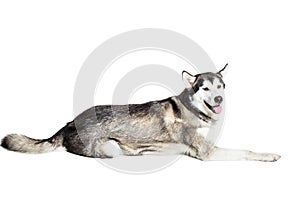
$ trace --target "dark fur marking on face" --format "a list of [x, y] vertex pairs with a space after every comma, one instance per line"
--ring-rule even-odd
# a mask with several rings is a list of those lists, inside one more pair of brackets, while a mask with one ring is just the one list
[[198, 90], [199, 90], [199, 88], [203, 86], [204, 79], [202, 77], [198, 76], [197, 76], [196, 80], [192, 87], [192, 88], [195, 94]]
[[215, 79], [218, 79], [223, 86], [223, 88], [225, 88], [225, 84], [220, 76], [217, 74], [209, 72], [205, 73], [196, 75], [196, 79], [192, 87], [192, 88], [195, 93], [203, 86], [203, 82], [206, 80], [207, 80], [212, 84]]

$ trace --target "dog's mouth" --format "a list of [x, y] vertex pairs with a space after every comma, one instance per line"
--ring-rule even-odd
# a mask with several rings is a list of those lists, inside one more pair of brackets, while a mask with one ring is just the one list
[[216, 114], [220, 114], [222, 111], [222, 106], [220, 105], [212, 106], [205, 101], [204, 102], [207, 108], [209, 108], [212, 112]]

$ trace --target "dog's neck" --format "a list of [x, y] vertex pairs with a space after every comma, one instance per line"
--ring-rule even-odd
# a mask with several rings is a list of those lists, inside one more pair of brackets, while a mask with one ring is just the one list
[[187, 109], [197, 117], [204, 121], [204, 122], [209, 123], [215, 122], [217, 121], [202, 111], [191, 103], [192, 92], [187, 89], [183, 89], [185, 90], [179, 95], [177, 97], [179, 100], [185, 107]]

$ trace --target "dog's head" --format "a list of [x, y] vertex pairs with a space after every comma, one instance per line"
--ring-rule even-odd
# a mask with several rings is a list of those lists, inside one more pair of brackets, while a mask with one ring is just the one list
[[195, 75], [191, 75], [191, 74], [185, 71], [182, 72], [182, 76], [185, 83], [186, 83], [186, 87], [189, 92], [192, 104], [199, 109], [210, 115], [216, 114], [220, 114], [222, 111], [222, 106], [224, 95], [225, 84], [223, 80], [222, 73], [228, 65], [226, 63], [225, 67], [216, 73], [209, 72]]

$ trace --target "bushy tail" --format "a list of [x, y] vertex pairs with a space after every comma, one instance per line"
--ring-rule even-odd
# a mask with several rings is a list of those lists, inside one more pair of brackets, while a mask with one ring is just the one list
[[2, 147], [8, 150], [13, 151], [25, 153], [36, 153], [34, 154], [50, 152], [56, 150], [57, 148], [62, 146], [62, 139], [59, 135], [61, 134], [53, 136], [52, 138], [40, 140], [36, 139], [33, 139], [23, 135], [14, 134], [10, 134], [8, 135], [2, 139], [1, 144]]

